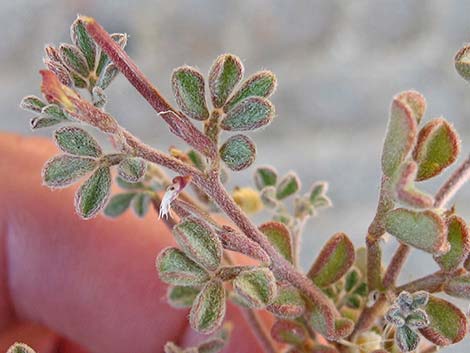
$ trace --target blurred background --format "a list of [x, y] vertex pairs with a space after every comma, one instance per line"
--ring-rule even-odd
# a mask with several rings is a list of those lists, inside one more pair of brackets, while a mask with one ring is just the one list
[[[19, 100], [26, 94], [39, 94], [39, 70], [42, 66], [43, 47], [45, 43], [69, 42], [69, 26], [78, 13], [94, 16], [109, 32], [126, 32], [130, 35], [127, 51], [166, 97], [171, 98], [169, 80], [172, 69], [183, 64], [194, 65], [206, 74], [213, 59], [227, 51], [242, 57], [247, 75], [263, 68], [277, 73], [279, 86], [273, 99], [278, 115], [267, 129], [252, 134], [258, 144], [257, 164], [273, 164], [281, 174], [294, 170], [301, 176], [305, 193], [315, 180], [328, 180], [334, 208], [323, 212], [307, 225], [301, 262], [306, 268], [321, 245], [335, 232], [344, 231], [360, 245], [375, 211], [380, 173], [380, 154], [391, 98], [399, 91], [413, 88], [423, 93], [428, 102], [427, 119], [443, 115], [455, 125], [463, 140], [463, 156], [470, 152], [470, 87], [455, 73], [452, 56], [470, 37], [470, 1], [447, 0], [413, 1], [381, 1], [373, 0], [261, 1], [175, 0], [171, 1], [77, 0], [17, 0], [1, 2], [0, 17], [3, 27], [0, 45], [0, 130], [28, 135], [30, 114], [18, 108]], [[110, 101], [107, 108], [124, 126], [153, 146], [164, 149], [175, 142], [165, 126], [148, 105], [122, 77], [118, 77], [107, 91]], [[415, 277], [429, 272], [435, 265], [429, 255], [416, 251], [410, 261]], [[470, 184], [454, 200], [461, 214], [470, 220]], [[252, 183], [251, 168], [232, 177], [231, 186]], [[440, 177], [422, 187], [431, 192], [444, 180]], [[393, 240], [386, 244], [386, 256], [394, 250]], [[445, 352], [461, 352], [465, 347], [461, 345]], [[412, 278], [412, 274], [404, 272], [403, 281]]]

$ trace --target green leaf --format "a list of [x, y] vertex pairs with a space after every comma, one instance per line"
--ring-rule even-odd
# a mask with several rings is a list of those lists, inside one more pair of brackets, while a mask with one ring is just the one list
[[141, 192], [143, 193], [138, 193], [136, 197], [133, 199], [132, 203], [132, 207], [135, 214], [139, 217], [144, 217], [147, 213], [148, 212], [151, 201], [151, 195], [145, 192]]
[[234, 94], [224, 106], [224, 111], [227, 112], [240, 102], [245, 99], [249, 97], [261, 97], [268, 98], [274, 91], [276, 87], [277, 81], [275, 75], [270, 71], [261, 71], [254, 74], [245, 81], [243, 82], [241, 86]]
[[272, 221], [262, 224], [258, 229], [267, 237], [269, 241], [274, 247], [284, 258], [290, 262], [294, 261], [293, 260], [292, 247], [292, 241], [290, 233], [288, 228], [284, 224], [277, 222]]
[[63, 151], [70, 154], [79, 156], [98, 157], [102, 156], [102, 150], [98, 143], [89, 133], [79, 127], [67, 126], [59, 129], [54, 132], [54, 138], [59, 148]]
[[61, 44], [59, 47], [59, 52], [61, 60], [68, 69], [75, 72], [80, 75], [84, 78], [87, 78], [89, 74], [88, 64], [83, 54], [78, 48], [73, 45], [67, 44]]
[[470, 240], [468, 228], [464, 220], [460, 217], [454, 215], [447, 219], [446, 225], [447, 227], [447, 239], [450, 245], [450, 250], [444, 255], [434, 257], [442, 269], [446, 271], [450, 271], [456, 269], [467, 257], [470, 251]]
[[[104, 67], [109, 63], [109, 59], [107, 55], [104, 51], [101, 50], [98, 63], [96, 70], [96, 75], [99, 77], [101, 74]], [[112, 35], [111, 33], [111, 37], [123, 50], [127, 44], [127, 38], [128, 40], [127, 34], [119, 33], [113, 33]]]
[[275, 169], [271, 167], [260, 167], [255, 170], [254, 178], [255, 184], [259, 191], [260, 190], [261, 190], [268, 186], [275, 186], [277, 182], [277, 173]]
[[416, 91], [411, 90], [405, 91], [397, 95], [396, 99], [409, 107], [413, 115], [418, 125], [423, 117], [426, 110], [426, 101], [423, 95]]
[[111, 173], [109, 167], [99, 167], [94, 173], [77, 191], [75, 195], [75, 207], [77, 212], [82, 218], [87, 219], [94, 217], [105, 205], [108, 199], [110, 193], [111, 179]]
[[192, 328], [198, 332], [205, 334], [210, 334], [220, 327], [224, 319], [226, 308], [226, 295], [225, 290], [221, 281], [216, 279], [213, 279], [205, 285], [194, 301], [190, 313], [189, 321]]
[[89, 36], [81, 19], [77, 18], [73, 23], [71, 27], [71, 37], [72, 41], [81, 51], [84, 55], [88, 64], [89, 71], [94, 70], [95, 65], [96, 47], [94, 42]]
[[188, 286], [171, 286], [168, 288], [167, 295], [168, 301], [171, 306], [177, 308], [184, 308], [191, 307], [196, 297], [200, 291], [200, 289], [194, 287]]
[[458, 308], [445, 300], [432, 296], [424, 309], [429, 317], [430, 323], [428, 327], [420, 329], [420, 333], [429, 341], [439, 346], [446, 346], [460, 341], [465, 337], [467, 330], [467, 320], [465, 314]]
[[326, 243], [309, 271], [307, 275], [318, 287], [325, 287], [336, 282], [338, 280], [349, 270], [354, 263], [355, 257], [355, 253], [353, 245], [345, 233], [337, 233]]
[[232, 283], [237, 294], [243, 298], [250, 307], [260, 309], [265, 307], [271, 303], [275, 299], [277, 292], [276, 280], [272, 272], [267, 268], [261, 267], [250, 270], [241, 272]]
[[98, 81], [97, 86], [104, 90], [105, 89], [109, 86], [109, 85], [115, 78], [119, 72], [118, 68], [117, 67], [114, 63], [111, 63], [106, 66], [104, 70], [100, 76]]
[[290, 344], [297, 346], [303, 343], [308, 337], [308, 333], [303, 325], [298, 322], [289, 320], [279, 320], [274, 323], [271, 329], [271, 336], [277, 341], [281, 343]]
[[68, 119], [61, 107], [55, 104], [49, 104], [45, 106], [44, 106], [41, 111], [41, 116], [59, 120], [63, 121]]
[[230, 169], [234, 171], [239, 171], [247, 168], [254, 162], [256, 154], [256, 148], [254, 142], [248, 137], [244, 135], [234, 135], [227, 140], [221, 147], [219, 152], [221, 158]]
[[220, 266], [222, 254], [222, 245], [219, 239], [208, 225], [203, 221], [193, 216], [189, 216], [180, 221], [177, 225], [173, 227], [173, 234], [176, 240], [186, 254], [193, 260], [202, 266], [212, 271], [216, 270]]
[[25, 344], [16, 342], [11, 346], [8, 348], [7, 353], [35, 353], [35, 352], [32, 348]]
[[20, 104], [20, 106], [22, 109], [40, 113], [42, 110], [42, 108], [46, 106], [46, 103], [45, 103], [39, 98], [33, 95], [30, 95], [23, 98]]
[[448, 243], [445, 236], [445, 224], [442, 218], [436, 213], [430, 210], [420, 211], [415, 211], [402, 208], [398, 208], [389, 212], [385, 217], [385, 228], [388, 233], [394, 236], [399, 240], [414, 247], [433, 254], [444, 254], [448, 249]]
[[449, 295], [459, 298], [470, 299], [470, 274], [464, 274], [457, 277], [452, 277], [444, 286], [444, 291]]
[[220, 124], [221, 128], [228, 131], [241, 131], [254, 130], [269, 124], [274, 117], [274, 106], [268, 100], [261, 97], [249, 97], [238, 104], [225, 115]]
[[429, 319], [426, 313], [423, 309], [418, 308], [409, 313], [406, 318], [406, 325], [411, 328], [414, 329], [419, 329], [427, 327], [429, 324]]
[[104, 210], [104, 214], [109, 217], [114, 218], [118, 217], [126, 211], [129, 207], [133, 198], [135, 197], [136, 193], [122, 193], [112, 196]]
[[323, 181], [321, 181], [313, 184], [310, 192], [309, 199], [312, 205], [314, 206], [318, 203], [319, 199], [321, 204], [321, 198], [325, 196], [327, 191], [328, 191], [328, 183]]
[[415, 350], [418, 346], [420, 339], [419, 335], [415, 333], [412, 329], [405, 325], [397, 328], [397, 331], [395, 336], [395, 340], [398, 347], [402, 352], [410, 352]]
[[405, 159], [413, 147], [416, 138], [417, 128], [417, 122], [410, 107], [402, 102], [399, 98], [400, 96], [395, 97], [392, 103], [390, 117], [382, 153], [382, 170], [385, 175], [392, 177], [394, 173]]
[[465, 80], [470, 81], [470, 45], [466, 45], [457, 52], [454, 59], [455, 63], [455, 67], [460, 76], [465, 79]]
[[30, 120], [30, 125], [31, 129], [35, 130], [36, 129], [44, 128], [56, 125], [64, 121], [62, 120], [39, 116], [35, 117]]
[[209, 273], [189, 258], [179, 249], [169, 247], [161, 251], [156, 260], [156, 266], [161, 280], [169, 284], [185, 286], [195, 286], [202, 285], [210, 279]]
[[353, 321], [349, 320], [350, 319], [340, 317], [338, 318], [333, 317], [324, 311], [323, 307], [318, 305], [313, 305], [309, 310], [306, 316], [308, 322], [312, 328], [326, 338], [331, 340], [338, 339], [338, 337], [346, 337], [352, 332], [354, 325]]
[[66, 155], [58, 155], [47, 161], [42, 170], [42, 178], [45, 185], [52, 188], [60, 188], [67, 187], [92, 171], [96, 168], [97, 164], [96, 160], [90, 158], [78, 157]]
[[117, 184], [123, 189], [130, 190], [143, 190], [147, 188], [144, 184], [145, 183], [139, 182], [135, 183], [131, 183], [123, 179], [119, 176], [117, 176], [116, 179]]
[[244, 67], [241, 61], [237, 56], [229, 54], [223, 54], [216, 59], [209, 72], [209, 88], [213, 105], [216, 109], [222, 107], [233, 90], [243, 76]]
[[291, 286], [284, 285], [282, 286], [278, 286], [278, 292], [276, 297], [273, 301], [267, 308], [270, 312], [274, 314], [275, 316], [287, 319], [293, 319], [298, 317], [304, 313], [305, 309], [305, 303], [297, 289]]
[[291, 172], [284, 176], [278, 185], [276, 189], [276, 195], [277, 199], [281, 200], [286, 198], [298, 192], [301, 186], [300, 180], [296, 174], [292, 172]]
[[396, 200], [416, 208], [430, 208], [434, 203], [434, 198], [430, 195], [423, 192], [417, 189], [414, 182], [416, 178], [418, 167], [415, 162], [410, 160], [411, 161], [404, 162], [400, 170], [399, 176], [395, 188], [396, 196]]
[[346, 275], [345, 282], [345, 286], [344, 288], [346, 292], [350, 292], [358, 283], [360, 279], [360, 276], [358, 271], [354, 268]]
[[205, 88], [204, 79], [201, 73], [200, 73], [194, 68], [188, 66], [184, 66], [175, 70], [172, 75], [172, 86], [176, 101], [181, 110], [189, 117], [198, 120], [206, 120], [209, 116], [209, 111], [208, 111], [205, 99]]
[[118, 166], [118, 175], [123, 179], [131, 183], [137, 183], [143, 179], [147, 170], [147, 165], [146, 161], [141, 158], [135, 157], [129, 157], [131, 158], [126, 158], [121, 161]]
[[427, 123], [419, 132], [416, 146], [413, 152], [413, 157], [418, 165], [418, 170], [416, 180], [421, 181], [431, 178], [439, 174], [456, 160], [460, 151], [460, 141], [456, 131], [447, 121], [442, 118], [436, 118]]

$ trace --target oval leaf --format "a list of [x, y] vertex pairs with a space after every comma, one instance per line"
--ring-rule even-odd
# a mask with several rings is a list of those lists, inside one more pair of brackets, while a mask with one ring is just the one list
[[345, 233], [337, 233], [326, 243], [308, 273], [308, 277], [317, 285], [321, 287], [326, 287], [340, 279], [351, 267], [354, 263], [355, 259], [355, 253], [353, 245]]
[[177, 308], [182, 308], [191, 307], [196, 297], [200, 291], [200, 289], [194, 287], [188, 286], [168, 286], [167, 297], [168, 301], [171, 306]]
[[266, 308], [271, 312], [278, 317], [289, 319], [293, 319], [298, 317], [304, 313], [305, 309], [305, 303], [302, 298], [299, 292], [296, 288], [286, 285], [278, 286], [278, 293], [275, 300]]
[[254, 178], [255, 184], [259, 191], [260, 190], [261, 190], [268, 186], [275, 186], [277, 182], [277, 173], [275, 169], [271, 167], [260, 167], [255, 171]]
[[442, 299], [432, 296], [431, 296], [428, 303], [424, 309], [429, 317], [430, 323], [428, 327], [420, 329], [420, 333], [431, 342], [439, 346], [446, 346], [461, 341], [465, 336], [467, 329], [467, 320], [464, 313], [458, 308], [452, 304]]
[[219, 239], [208, 225], [204, 221], [192, 216], [190, 216], [185, 218], [173, 228], [173, 234], [176, 240], [183, 250], [189, 257], [202, 266], [214, 272], [219, 266], [221, 262], [222, 252], [222, 245]]
[[459, 298], [470, 299], [470, 274], [465, 274], [460, 276], [452, 278], [444, 285], [444, 291], [451, 296]]
[[395, 341], [399, 349], [403, 352], [409, 352], [413, 351], [417, 348], [420, 341], [419, 335], [406, 325], [398, 327], [395, 335]]
[[417, 122], [410, 107], [399, 99], [400, 95], [392, 101], [390, 116], [388, 124], [386, 137], [384, 143], [382, 154], [382, 170], [385, 175], [392, 177], [394, 173], [399, 167], [411, 150], [415, 142], [417, 130]]
[[222, 120], [220, 125], [223, 130], [232, 131], [241, 131], [254, 130], [270, 123], [274, 116], [274, 106], [266, 99], [259, 97], [251, 97], [242, 101], [229, 111]]
[[215, 108], [219, 108], [223, 106], [234, 88], [242, 78], [244, 69], [241, 61], [237, 56], [229, 54], [225, 54], [218, 57], [213, 64], [209, 73], [209, 86], [212, 102]]
[[131, 183], [135, 183], [141, 181], [144, 177], [147, 169], [147, 165], [146, 161], [140, 158], [136, 157], [132, 157], [130, 158], [126, 158], [121, 161], [118, 166], [118, 173], [121, 178]]
[[291, 172], [290, 172], [285, 176], [283, 177], [276, 189], [276, 198], [280, 200], [284, 199], [296, 193], [300, 189], [301, 185], [300, 181], [298, 177], [295, 173]]
[[56, 143], [61, 150], [72, 155], [94, 157], [98, 157], [102, 155], [102, 151], [97, 141], [86, 131], [78, 127], [74, 127], [66, 126], [68, 127], [63, 127], [55, 131], [54, 136]]
[[111, 179], [111, 173], [109, 167], [99, 167], [94, 173], [77, 191], [75, 195], [75, 208], [77, 212], [82, 218], [87, 219], [94, 217], [105, 205], [110, 193]]
[[385, 220], [385, 228], [388, 233], [394, 236], [399, 240], [414, 247], [433, 254], [442, 254], [449, 250], [448, 243], [445, 236], [446, 232], [444, 220], [438, 214], [430, 210], [420, 211], [415, 211], [402, 208], [398, 208], [387, 213]]
[[95, 42], [91, 39], [86, 30], [82, 20], [78, 17], [71, 26], [71, 37], [72, 41], [81, 51], [84, 55], [88, 64], [88, 68], [91, 70], [94, 70], [95, 65], [96, 49]]
[[52, 188], [62, 188], [70, 185], [89, 173], [95, 169], [97, 165], [97, 161], [91, 158], [87, 158], [65, 155], [58, 155], [47, 161], [42, 170], [42, 178], [45, 185]]
[[277, 342], [295, 345], [299, 345], [303, 343], [307, 338], [308, 334], [304, 326], [299, 323], [295, 321], [287, 320], [279, 320], [274, 323], [271, 329], [271, 335]]
[[276, 249], [280, 254], [290, 262], [294, 261], [293, 260], [292, 247], [292, 241], [290, 233], [288, 228], [284, 224], [277, 222], [272, 221], [262, 224], [258, 229], [267, 237], [270, 242]]
[[163, 250], [158, 256], [156, 262], [157, 270], [162, 281], [173, 285], [190, 286], [195, 286], [203, 284], [210, 279], [208, 272], [206, 271], [188, 257], [179, 249], [170, 247]]
[[145, 216], [149, 209], [150, 204], [151, 200], [151, 195], [147, 193], [143, 192], [136, 195], [132, 202], [132, 207], [134, 212], [137, 216], [141, 218]]
[[206, 105], [205, 98], [204, 77], [195, 69], [189, 66], [185, 66], [177, 69], [173, 72], [171, 81], [174, 94], [178, 105], [183, 112], [189, 117], [198, 120], [205, 120], [210, 116]]
[[223, 284], [220, 280], [214, 279], [207, 283], [195, 299], [191, 309], [189, 321], [192, 328], [198, 332], [206, 334], [210, 334], [220, 327], [224, 318], [226, 309], [226, 293]]
[[242, 170], [247, 168], [254, 162], [256, 154], [256, 148], [254, 143], [251, 139], [244, 135], [236, 135], [231, 137], [224, 143], [220, 149], [220, 157], [231, 170], [238, 171]]
[[276, 87], [277, 81], [275, 75], [270, 71], [261, 71], [254, 74], [245, 81], [224, 106], [224, 111], [226, 112], [232, 109], [236, 105], [243, 100], [249, 97], [262, 97], [266, 98], [270, 96], [274, 91]]
[[119, 72], [119, 70], [115, 64], [114, 63], [110, 63], [104, 68], [103, 72], [100, 76], [98, 81], [97, 86], [103, 90], [105, 90], [109, 85], [116, 77]]
[[404, 163], [401, 168], [395, 189], [396, 193], [396, 199], [401, 202], [409, 205], [416, 208], [430, 208], [434, 203], [434, 198], [431, 196], [417, 189], [414, 182], [416, 178], [418, 167], [415, 162], [410, 160]]
[[416, 121], [418, 125], [423, 117], [426, 110], [426, 101], [423, 95], [416, 91], [411, 90], [400, 93], [395, 98], [400, 101], [404, 104], [408, 106], [411, 110]]
[[243, 271], [237, 276], [233, 282], [234, 289], [238, 295], [242, 297], [247, 304], [251, 307], [260, 309], [265, 307], [273, 301], [277, 294], [277, 290], [276, 281], [272, 272], [267, 268], [260, 267], [247, 271]]
[[455, 56], [455, 67], [457, 71], [461, 77], [468, 81], [470, 81], [470, 45], [466, 45], [457, 52]]
[[133, 198], [135, 197], [136, 193], [123, 193], [112, 196], [104, 210], [104, 214], [109, 217], [114, 218], [118, 217], [126, 211], [129, 207]]
[[53, 118], [51, 118], [39, 116], [40, 117], [35, 117], [30, 120], [30, 125], [31, 129], [35, 130], [36, 129], [44, 128], [56, 125], [64, 121]]
[[59, 48], [59, 52], [61, 60], [64, 64], [69, 70], [74, 71], [80, 75], [84, 78], [87, 78], [89, 73], [88, 65], [84, 56], [80, 50], [76, 47], [70, 44], [61, 44]]
[[450, 271], [456, 269], [467, 257], [470, 251], [470, 241], [468, 228], [465, 222], [461, 217], [455, 216], [450, 216], [446, 223], [447, 231], [447, 239], [450, 245], [450, 250], [444, 255], [434, 257], [442, 269], [446, 271]]
[[33, 95], [31, 95], [23, 98], [20, 104], [20, 107], [25, 110], [27, 110], [39, 113], [43, 110], [41, 109], [47, 105], [39, 98]]
[[439, 174], [446, 168], [454, 162], [460, 152], [460, 141], [457, 133], [453, 127], [443, 118], [438, 118], [432, 120], [425, 125], [419, 132], [416, 146], [413, 152], [413, 157], [418, 165], [418, 170], [416, 180], [421, 181], [431, 178]]

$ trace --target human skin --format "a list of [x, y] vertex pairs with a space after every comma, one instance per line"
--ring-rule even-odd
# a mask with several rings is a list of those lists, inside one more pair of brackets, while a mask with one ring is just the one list
[[[195, 334], [188, 325], [187, 311], [172, 309], [165, 301], [167, 285], [159, 280], [155, 267], [155, 258], [161, 249], [174, 243], [170, 233], [153, 211], [143, 219], [139, 219], [129, 212], [114, 221], [100, 216], [88, 221], [81, 220], [75, 213], [73, 207], [74, 187], [52, 191], [42, 185], [40, 172], [44, 162], [58, 152], [52, 142], [43, 138], [34, 138], [0, 133], [0, 352], [5, 352], [14, 341], [23, 341], [41, 353], [57, 352], [72, 353], [96, 352], [111, 353], [151, 353], [162, 352], [164, 343], [171, 340], [182, 346], [194, 344], [204, 338]], [[238, 309], [229, 304], [226, 317], [235, 325], [230, 343], [224, 352], [261, 352], [256, 339]]]

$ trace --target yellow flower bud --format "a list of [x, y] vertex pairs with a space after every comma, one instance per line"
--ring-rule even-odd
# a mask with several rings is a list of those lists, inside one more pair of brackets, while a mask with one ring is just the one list
[[252, 188], [245, 187], [243, 188], [238, 188], [234, 190], [233, 194], [233, 198], [236, 203], [241, 207], [243, 211], [249, 214], [256, 213], [263, 209], [263, 205], [260, 196], [258, 192]]

